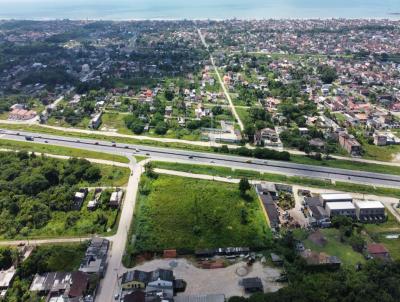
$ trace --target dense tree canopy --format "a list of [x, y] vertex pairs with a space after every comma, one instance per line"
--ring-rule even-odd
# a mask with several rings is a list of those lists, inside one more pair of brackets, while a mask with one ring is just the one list
[[0, 165], [2, 168], [0, 172], [0, 218], [2, 222], [0, 226], [0, 234], [10, 237], [20, 234], [24, 235], [32, 229], [37, 229], [45, 226], [51, 217], [51, 211], [70, 211], [73, 207], [73, 197], [75, 192], [78, 188], [79, 183], [84, 182], [94, 182], [100, 179], [101, 175], [101, 171], [86, 160], [76, 158], [65, 161], [31, 155], [25, 152], [17, 153], [0, 153]]

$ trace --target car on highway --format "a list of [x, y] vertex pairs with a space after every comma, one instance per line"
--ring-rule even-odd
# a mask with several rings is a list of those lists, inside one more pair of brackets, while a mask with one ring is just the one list
[[246, 163], [252, 163], [252, 161], [251, 160], [247, 160]]
[[213, 160], [211, 160], [210, 163], [215, 163], [215, 161]]
[[48, 141], [46, 140], [43, 142], [48, 143]]
[[99, 143], [97, 142], [95, 142], [95, 145], [99, 145]]
[[192, 159], [193, 159], [193, 156], [190, 156], [187, 158]]
[[148, 153], [146, 153], [146, 156], [150, 156], [150, 154]]
[[35, 139], [31, 136], [25, 136], [25, 140], [29, 141], [33, 141]]
[[129, 149], [129, 146], [124, 146], [125, 149]]

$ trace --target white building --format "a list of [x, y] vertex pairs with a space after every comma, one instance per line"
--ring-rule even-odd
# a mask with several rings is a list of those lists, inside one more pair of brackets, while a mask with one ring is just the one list
[[355, 205], [357, 218], [361, 221], [375, 221], [384, 220], [385, 218], [385, 207], [381, 202], [377, 201], [355, 201], [354, 204]]
[[325, 206], [325, 209], [330, 218], [331, 217], [338, 216], [338, 215], [351, 217], [354, 218], [356, 217], [356, 209], [352, 202], [344, 201], [346, 202], [327, 202]]
[[320, 200], [323, 206], [325, 207], [326, 203], [331, 202], [348, 202], [352, 203], [353, 199], [351, 195], [346, 193], [322, 193], [324, 194], [320, 194]]

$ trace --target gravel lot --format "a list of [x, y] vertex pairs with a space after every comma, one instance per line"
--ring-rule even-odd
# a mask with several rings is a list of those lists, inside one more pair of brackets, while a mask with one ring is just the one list
[[184, 279], [187, 283], [186, 291], [179, 295], [204, 294], [225, 294], [226, 297], [235, 296], [245, 296], [243, 289], [238, 282], [243, 278], [237, 274], [237, 271], [244, 272], [248, 269], [248, 273], [243, 277], [260, 277], [263, 283], [265, 292], [271, 292], [276, 291], [281, 288], [284, 284], [273, 281], [280, 276], [281, 270], [273, 267], [263, 266], [260, 262], [256, 262], [252, 267], [248, 268], [244, 262], [237, 263], [225, 268], [219, 269], [200, 269], [194, 266], [187, 260], [183, 258], [177, 259], [159, 259], [150, 261], [135, 267], [135, 269], [150, 271], [159, 268], [172, 269], [176, 278]]

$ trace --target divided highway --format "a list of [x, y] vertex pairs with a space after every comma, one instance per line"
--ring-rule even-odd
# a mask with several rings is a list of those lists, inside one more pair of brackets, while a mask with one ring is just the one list
[[39, 143], [69, 147], [102, 152], [119, 155], [136, 155], [149, 156], [154, 160], [200, 164], [204, 164], [229, 167], [239, 169], [246, 169], [274, 173], [323, 179], [330, 179], [372, 185], [393, 187], [400, 188], [400, 176], [351, 170], [332, 168], [317, 166], [298, 164], [290, 162], [270, 160], [262, 160], [258, 159], [212, 153], [188, 151], [168, 148], [155, 147], [131, 144], [116, 143], [99, 140], [74, 138], [61, 136], [34, 133], [23, 131], [0, 130], [0, 138], [21, 141], [25, 141], [25, 136], [31, 136], [35, 143]]

